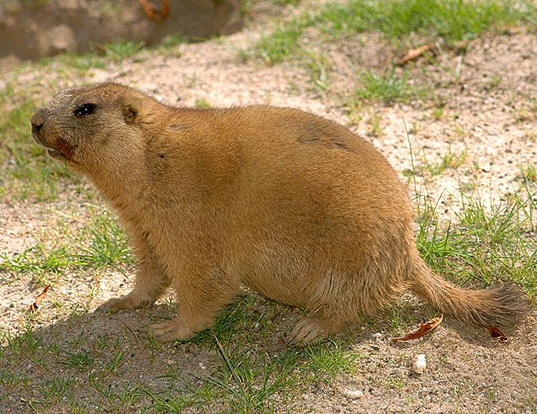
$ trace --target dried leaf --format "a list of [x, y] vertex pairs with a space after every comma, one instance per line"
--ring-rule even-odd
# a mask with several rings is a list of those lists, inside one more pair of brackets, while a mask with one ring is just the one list
[[418, 339], [429, 333], [442, 323], [443, 319], [443, 313], [438, 317], [434, 318], [427, 322], [421, 324], [417, 330], [413, 331], [402, 337], [397, 337], [392, 339], [392, 343], [396, 343], [402, 341], [406, 341]]
[[508, 342], [508, 338], [497, 328], [493, 326], [488, 326], [487, 329], [492, 338], [496, 340], [501, 343], [505, 343]]
[[161, 7], [160, 11], [153, 6], [149, 0], [140, 0], [140, 3], [148, 19], [155, 22], [159, 22], [165, 20], [168, 16], [170, 11], [169, 2], [168, 0], [161, 0]]
[[425, 53], [433, 49], [433, 46], [429, 45], [424, 45], [424, 46], [414, 49], [409, 50], [407, 54], [401, 59], [397, 62], [397, 64], [402, 66], [407, 64], [412, 61], [417, 59]]
[[40, 294], [36, 296], [34, 303], [29, 306], [28, 309], [29, 312], [36, 312], [44, 299], [50, 286], [51, 285], [47, 285]]

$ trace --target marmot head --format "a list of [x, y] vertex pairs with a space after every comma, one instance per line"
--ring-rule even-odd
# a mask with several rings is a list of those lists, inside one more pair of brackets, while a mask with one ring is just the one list
[[48, 105], [36, 111], [31, 119], [32, 129], [32, 135], [35, 141], [46, 148], [51, 157], [74, 164], [81, 164], [90, 163], [115, 147], [126, 144], [117, 141], [117, 137], [131, 137], [135, 139], [136, 124], [141, 110], [144, 97], [142, 93], [122, 85], [110, 83], [106, 83], [62, 91], [55, 95]]

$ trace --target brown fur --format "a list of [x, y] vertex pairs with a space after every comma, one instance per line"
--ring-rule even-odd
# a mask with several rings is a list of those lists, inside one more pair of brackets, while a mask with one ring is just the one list
[[[452, 285], [430, 271], [417, 253], [412, 228], [412, 209], [406, 190], [384, 157], [373, 146], [340, 125], [299, 110], [262, 106], [201, 110], [166, 106], [136, 90], [115, 84], [102, 84], [61, 92], [32, 118], [33, 134], [36, 141], [48, 148], [51, 156], [65, 161], [74, 169], [89, 177], [117, 211], [139, 262], [134, 289], [124, 297], [112, 299], [100, 307], [107, 310], [132, 309], [152, 305], [170, 285], [175, 290], [179, 313], [173, 320], [152, 326], [154, 333], [169, 338], [184, 339], [212, 325], [218, 312], [236, 296], [241, 283], [281, 303], [307, 308], [310, 315], [297, 323], [292, 338], [297, 343], [309, 342], [390, 305], [408, 287], [441, 310], [478, 325], [511, 325], [525, 313], [525, 304], [519, 291], [510, 285], [490, 290], [469, 291]], [[91, 113], [80, 115], [84, 103]]]

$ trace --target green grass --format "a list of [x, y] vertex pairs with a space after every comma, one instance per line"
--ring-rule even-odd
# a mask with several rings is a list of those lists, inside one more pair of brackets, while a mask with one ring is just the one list
[[397, 102], [405, 103], [416, 97], [424, 96], [428, 93], [425, 89], [419, 89], [413, 86], [409, 83], [407, 73], [397, 76], [394, 69], [379, 75], [369, 71], [363, 72], [360, 77], [361, 86], [357, 90], [354, 99], [369, 101], [377, 101], [388, 105]]
[[524, 179], [534, 183], [537, 183], [537, 167], [536, 167], [532, 165], [527, 165], [529, 166], [521, 167], [521, 168]]
[[[259, 301], [253, 294], [241, 297], [220, 316], [215, 328], [177, 346], [161, 345], [154, 347], [141, 336], [133, 342], [132, 333], [116, 325], [112, 332], [105, 331], [95, 336], [81, 330], [66, 338], [63, 333], [64, 329], [72, 330], [73, 321], [64, 321], [55, 329], [28, 328], [21, 336], [6, 335], [1, 339], [0, 356], [3, 362], [0, 377], [0, 384], [18, 395], [25, 395], [31, 392], [29, 403], [40, 410], [53, 409], [59, 403], [90, 411], [95, 404], [108, 412], [138, 411], [179, 413], [190, 407], [225, 413], [254, 413], [293, 412], [296, 396], [312, 387], [327, 386], [342, 372], [352, 372], [356, 355], [344, 343], [328, 342], [301, 349], [285, 345], [276, 352], [264, 346], [272, 341], [269, 329], [251, 329], [261, 319], [268, 319], [274, 311], [281, 319], [282, 307], [267, 301]], [[190, 353], [201, 354], [194, 359], [206, 365], [203, 369], [192, 367], [182, 371], [182, 358], [191, 358]], [[18, 368], [20, 360], [34, 362]], [[139, 371], [133, 371], [133, 362]]]
[[262, 37], [255, 47], [256, 51], [255, 54], [259, 56], [268, 65], [273, 65], [280, 62], [289, 57], [297, 53], [298, 49], [298, 41], [305, 27], [304, 23], [298, 21], [294, 21], [273, 31], [270, 35]]
[[42, 244], [38, 244], [29, 248], [18, 254], [11, 256], [7, 253], [3, 252], [0, 257], [2, 261], [0, 264], [0, 270], [18, 273], [25, 273], [29, 272], [37, 275], [48, 274], [53, 274], [77, 267], [87, 266], [89, 262], [85, 260], [83, 255], [75, 254], [67, 250], [64, 246], [52, 249], [45, 249]]
[[428, 171], [431, 176], [435, 176], [440, 175], [449, 169], [457, 169], [462, 166], [465, 162], [467, 158], [467, 152], [462, 152], [458, 154], [451, 151], [451, 150], [444, 154], [441, 158], [439, 162], [435, 164], [425, 163], [424, 169]]
[[486, 286], [510, 280], [522, 286], [530, 296], [534, 296], [537, 289], [537, 241], [534, 235], [537, 225], [537, 203], [535, 199], [537, 188], [534, 184], [528, 185], [526, 194], [515, 194], [502, 201], [487, 206], [480, 197], [469, 197], [463, 194], [459, 195], [465, 205], [458, 215], [456, 224], [442, 225], [437, 213], [437, 205], [432, 205], [423, 198], [417, 199], [420, 206], [419, 228], [417, 236], [419, 250], [426, 261], [435, 271], [461, 284], [468, 284], [472, 286]]
[[119, 42], [107, 44], [102, 47], [101, 52], [103, 56], [107, 58], [117, 62], [135, 56], [142, 50], [144, 46], [143, 42], [125, 41], [127, 42]]
[[[87, 232], [89, 239], [85, 246], [77, 246], [78, 253], [76, 255], [82, 264], [91, 268], [116, 267], [126, 264], [133, 264], [133, 259], [129, 251], [126, 238], [122, 230], [114, 219], [108, 214], [100, 216], [96, 216], [93, 221], [87, 228]], [[86, 241], [88, 236], [82, 236]]]
[[73, 368], [79, 371], [85, 371], [89, 368], [95, 366], [95, 361], [93, 356], [87, 351], [81, 351], [79, 352], [75, 352], [73, 353], [67, 352], [64, 361], [60, 363], [62, 363], [69, 368]]
[[398, 40], [413, 33], [427, 38], [436, 39], [441, 38], [452, 44], [459, 41], [472, 39], [489, 30], [500, 30], [506, 27], [516, 25], [526, 25], [534, 29], [537, 24], [537, 6], [530, 1], [512, 2], [505, 0], [462, 1], [456, 0], [352, 0], [346, 3], [328, 3], [316, 12], [305, 14], [279, 27], [272, 33], [263, 37], [254, 47], [257, 55], [270, 65], [278, 63], [294, 54], [300, 49], [299, 40], [307, 28], [314, 27], [321, 31], [329, 42], [344, 37], [350, 37], [363, 32], [380, 32], [390, 41]]
[[210, 387], [222, 390], [231, 412], [242, 413], [268, 413], [277, 412], [277, 406], [284, 403], [287, 409], [293, 409], [292, 390], [304, 390], [305, 386], [317, 384], [329, 384], [341, 373], [351, 371], [357, 355], [345, 350], [335, 342], [306, 347], [303, 351], [292, 347], [274, 356], [263, 353], [252, 352], [249, 348], [238, 348], [229, 344], [223, 345], [215, 338], [218, 350], [221, 357], [223, 369], [212, 375], [203, 379]]
[[197, 98], [195, 102], [194, 106], [199, 109], [207, 109], [212, 107], [212, 106], [209, 101], [205, 98]]
[[[535, 235], [537, 228], [537, 184], [527, 178], [520, 192], [507, 195], [499, 201], [491, 199], [488, 204], [481, 194], [467, 195], [461, 191], [459, 195], [462, 205], [455, 222], [442, 223], [437, 212], [440, 200], [430, 200], [427, 193], [419, 191], [416, 179], [417, 175], [424, 176], [423, 171], [416, 165], [411, 141], [409, 140], [411, 163], [410, 180], [414, 187], [418, 217], [417, 245], [423, 258], [434, 271], [462, 285], [480, 286], [511, 281], [522, 286], [530, 297], [535, 296], [537, 291], [537, 239]], [[458, 167], [466, 157], [465, 152], [457, 156], [451, 152], [442, 159], [440, 174], [446, 168]], [[431, 169], [426, 164], [422, 169]]]
[[323, 91], [327, 90], [330, 84], [330, 72], [331, 66], [328, 59], [324, 56], [319, 54], [313, 53], [309, 53], [307, 56], [307, 61], [308, 71], [310, 75], [310, 83], [314, 89], [322, 92]]
[[69, 76], [69, 74], [76, 73], [81, 77], [86, 76], [91, 69], [106, 69], [109, 64], [108, 60], [94, 53], [79, 54], [75, 53], [65, 53], [52, 57], [47, 57], [42, 59], [36, 63], [36, 66], [44, 68], [52, 67], [60, 76], [60, 74]]
[[[324, 92], [329, 87], [330, 67], [314, 56], [319, 56], [310, 50], [312, 42], [300, 42], [306, 31], [316, 30], [320, 35], [320, 41], [333, 42], [344, 39], [354, 43], [359, 43], [358, 34], [365, 32], [379, 32], [395, 47], [408, 40], [409, 35], [416, 34], [422, 43], [433, 43], [442, 40], [448, 48], [461, 42], [471, 40], [488, 31], [501, 31], [507, 27], [524, 25], [535, 31], [537, 27], [537, 5], [529, 0], [514, 2], [506, 0], [463, 1], [459, 0], [352, 0], [345, 3], [329, 3], [314, 11], [309, 11], [290, 21], [280, 25], [271, 33], [264, 36], [247, 51], [240, 52], [243, 57], [256, 56], [260, 58], [268, 65], [274, 65], [291, 58], [299, 61], [308, 73], [315, 88]], [[409, 83], [406, 74], [396, 76], [394, 70], [387, 68], [378, 72], [364, 71], [358, 74], [360, 86], [350, 99], [357, 100], [375, 101], [390, 105], [397, 102], [407, 103], [411, 100], [417, 98], [422, 100], [431, 96], [430, 87], [418, 87]], [[497, 87], [501, 82], [501, 78], [497, 78], [489, 87]]]
[[[89, 269], [118, 268], [133, 264], [133, 259], [129, 251], [124, 233], [108, 212], [96, 215], [92, 222], [76, 232], [75, 234], [63, 233], [63, 238], [60, 242], [56, 242], [52, 247], [46, 247], [41, 241], [19, 253], [13, 254], [5, 252], [0, 252], [0, 272], [5, 271], [14, 274], [33, 274], [33, 283], [39, 286], [45, 286], [55, 282], [61, 276], [72, 271]], [[62, 223], [58, 223], [58, 227], [63, 227]]]
[[162, 55], [176, 57], [182, 56], [181, 45], [187, 43], [188, 39], [183, 36], [179, 35], [171, 35], [162, 39], [158, 44], [151, 48], [152, 50], [156, 50]]
[[261, 412], [272, 412], [271, 397], [290, 386], [291, 379], [290, 375], [294, 366], [293, 355], [286, 353], [283, 360], [279, 358], [275, 359], [264, 353], [254, 355], [247, 349], [230, 349], [231, 345], [222, 346], [219, 340], [215, 337], [217, 348], [224, 367], [216, 373], [203, 379], [210, 387], [222, 390], [232, 412], [240, 413]]
[[345, 4], [330, 4], [312, 20], [320, 26], [321, 30], [334, 36], [346, 35], [370, 31], [377, 31], [382, 33], [389, 39], [398, 39], [413, 33], [428, 37], [441, 38], [451, 42], [471, 39], [490, 29], [503, 29], [505, 26], [523, 24], [535, 25], [537, 13], [535, 5], [530, 1], [514, 2], [495, 0], [472, 1], [450, 0], [390, 0], [386, 1], [376, 0], [355, 0]]

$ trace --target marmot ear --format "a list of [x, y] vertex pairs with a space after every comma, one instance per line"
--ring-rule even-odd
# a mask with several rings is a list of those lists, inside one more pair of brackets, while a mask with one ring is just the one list
[[142, 108], [142, 101], [140, 98], [132, 96], [133, 97], [127, 97], [123, 103], [123, 115], [126, 123], [131, 124], [135, 123]]

